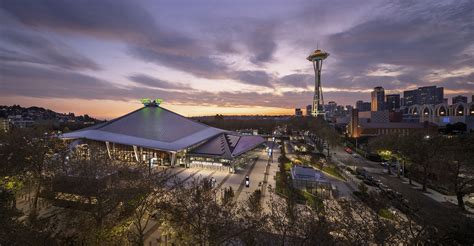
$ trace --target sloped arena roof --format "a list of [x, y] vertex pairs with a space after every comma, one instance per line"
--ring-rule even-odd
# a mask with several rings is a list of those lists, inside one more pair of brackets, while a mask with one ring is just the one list
[[212, 127], [192, 120], [159, 106], [146, 106], [116, 119], [73, 132], [62, 134], [59, 138], [68, 139], [85, 139], [131, 145], [167, 151], [178, 151], [186, 149], [193, 146], [200, 145], [207, 151], [216, 152], [211, 148], [216, 145], [212, 142], [219, 138], [223, 138], [230, 139], [232, 152], [226, 153], [222, 153], [227, 157], [235, 156], [251, 149], [264, 142], [263, 138], [256, 136], [242, 136], [225, 130]]
[[206, 142], [198, 147], [194, 149], [189, 153], [193, 154], [207, 156], [217, 156], [230, 159], [235, 157], [251, 149], [252, 149], [265, 142], [263, 138], [259, 136], [252, 136], [240, 135], [233, 133], [222, 133]]

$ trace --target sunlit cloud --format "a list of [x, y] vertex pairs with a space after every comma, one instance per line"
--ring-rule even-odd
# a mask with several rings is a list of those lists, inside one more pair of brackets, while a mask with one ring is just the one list
[[367, 76], [384, 76], [393, 77], [398, 76], [404, 74], [404, 67], [402, 66], [390, 64], [378, 64], [375, 69], [371, 69], [366, 75]]

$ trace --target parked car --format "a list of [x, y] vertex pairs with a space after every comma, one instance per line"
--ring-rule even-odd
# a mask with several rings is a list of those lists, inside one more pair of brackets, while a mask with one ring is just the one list
[[386, 191], [388, 188], [389, 190], [388, 186], [382, 183], [378, 185], [380, 186], [379, 187], [382, 191]]
[[366, 176], [364, 175], [368, 172], [363, 168], [357, 167], [356, 169], [356, 173], [359, 175]]
[[374, 162], [379, 162], [383, 161], [380, 155], [379, 155], [375, 153], [370, 153], [367, 155], [367, 159]]
[[365, 178], [363, 182], [368, 185], [371, 186], [375, 186], [375, 184], [370, 180], [366, 179]]

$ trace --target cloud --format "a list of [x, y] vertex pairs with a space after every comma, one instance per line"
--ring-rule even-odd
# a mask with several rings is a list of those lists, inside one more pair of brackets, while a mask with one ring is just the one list
[[142, 39], [144, 35], [148, 35], [157, 29], [154, 25], [154, 20], [144, 9], [137, 7], [136, 2], [126, 1], [118, 1], [108, 0], [100, 1], [86, 0], [76, 1], [32, 0], [28, 1], [2, 0], [2, 8], [16, 18], [25, 25], [62, 32], [73, 33], [80, 33], [103, 38], [124, 39]]
[[[22, 2], [3, 0], [2, 8], [22, 23], [32, 27], [62, 33], [100, 38], [104, 40], [111, 40], [124, 42], [128, 47], [128, 53], [135, 58], [148, 62], [186, 72], [198, 77], [214, 79], [228, 79], [243, 73], [247, 71], [240, 71], [235, 75], [232, 68], [226, 62], [216, 58], [219, 52], [228, 53], [238, 53], [248, 57], [249, 61], [259, 66], [272, 60], [277, 47], [274, 34], [277, 25], [272, 21], [252, 20], [252, 26], [237, 19], [231, 20], [223, 35], [205, 35], [206, 40], [199, 39], [200, 33], [187, 33], [175, 28], [165, 27], [163, 23], [157, 22], [147, 9], [143, 8], [140, 2], [118, 1], [77, 1], [67, 2], [46, 0], [38, 1]], [[220, 22], [211, 18], [209, 22], [199, 28], [204, 31], [214, 31], [221, 28], [222, 24], [216, 29], [206, 28]], [[244, 44], [245, 50], [237, 49], [234, 43]], [[248, 83], [249, 79], [245, 79], [242, 83]]]
[[184, 90], [188, 90], [192, 88], [188, 85], [180, 83], [174, 83], [166, 81], [156, 78], [143, 74], [136, 74], [128, 76], [129, 79], [141, 85], [161, 89], [169, 89]]
[[313, 85], [314, 85], [314, 75], [310, 74], [306, 74], [296, 73], [297, 74], [292, 74], [284, 76], [278, 79], [277, 83], [282, 84], [280, 85], [286, 86], [300, 88], [308, 88], [308, 86]]
[[194, 75], [198, 77], [213, 79], [220, 79], [225, 78], [229, 68], [225, 64], [218, 61], [207, 56], [202, 55], [186, 54], [178, 55], [157, 51], [151, 48], [147, 48], [139, 46], [131, 46], [129, 51], [133, 56], [145, 61], [177, 69]]
[[273, 60], [273, 55], [276, 51], [277, 45], [275, 41], [275, 33], [276, 23], [266, 22], [268, 23], [258, 23], [251, 31], [247, 38], [246, 43], [250, 50], [253, 54], [249, 60], [253, 63], [259, 65], [265, 62], [269, 62]]
[[378, 9], [376, 13], [342, 31], [328, 35], [325, 49], [332, 53], [323, 72], [323, 86], [335, 88], [368, 89], [377, 86], [382, 86], [389, 90], [400, 91], [410, 88], [428, 85], [435, 85], [459, 88], [468, 88], [467, 80], [458, 77], [455, 83], [445, 83], [446, 79], [442, 79], [433, 74], [437, 71], [453, 71], [452, 76], [461, 69], [465, 72], [471, 69], [474, 62], [474, 57], [468, 53], [474, 46], [474, 24], [472, 17], [473, 5], [468, 1], [452, 1], [448, 2], [392, 2]]
[[[190, 101], [227, 105], [249, 104], [287, 107], [304, 105], [311, 101], [311, 90], [304, 90], [313, 86], [314, 75], [308, 70], [296, 70], [293, 60], [284, 56], [289, 54], [304, 57], [320, 40], [320, 47], [331, 53], [324, 66], [322, 77], [323, 88], [331, 88], [323, 96], [328, 100], [340, 100], [346, 103], [369, 97], [365, 91], [379, 85], [394, 91], [420, 86], [434, 84], [465, 91], [474, 91], [472, 70], [474, 62], [474, 23], [472, 19], [473, 5], [471, 1], [395, 2], [372, 1], [362, 4], [349, 1], [324, 2], [298, 1], [290, 5], [286, 2], [231, 2], [207, 4], [191, 2], [168, 4], [134, 1], [94, 1], [90, 0], [72, 1], [55, 1], [51, 0], [25, 1], [1, 0], [0, 23], [6, 14], [15, 20], [2, 26], [0, 56], [7, 66], [2, 68], [2, 81], [9, 81], [2, 86], [10, 93], [35, 96], [34, 87], [43, 96], [101, 97], [98, 93], [79, 88], [81, 83], [98, 91], [110, 89], [104, 97], [126, 100], [143, 97], [146, 93], [163, 94], [175, 103], [186, 103]], [[286, 92], [281, 94], [259, 93], [251, 91], [211, 93], [185, 89], [186, 85], [151, 77], [138, 70], [129, 72], [129, 79], [142, 86], [123, 86], [88, 75], [101, 68], [98, 64], [71, 48], [67, 42], [85, 39], [89, 42], [100, 40], [104, 44], [121, 43], [130, 57], [129, 62], [138, 69], [143, 66], [138, 60], [184, 72], [197, 77], [215, 80], [235, 80], [243, 83], [269, 88], [283, 87], [296, 89], [294, 93]], [[278, 75], [287, 65], [292, 74]], [[188, 90], [170, 93], [166, 90]], [[113, 77], [114, 70], [106, 70]], [[15, 91], [15, 80], [19, 81]], [[40, 69], [37, 64], [46, 65]], [[178, 77], [175, 81], [185, 81]], [[259, 10], [263, 6], [266, 12]]]
[[0, 55], [2, 59], [17, 62], [25, 62], [46, 65], [50, 65], [73, 70], [83, 70], [87, 69], [96, 71], [101, 69], [97, 63], [90, 59], [80, 54], [72, 48], [65, 44], [60, 42], [54, 42], [44, 37], [40, 34], [32, 31], [20, 30], [15, 30], [11, 28], [2, 28], [0, 31], [0, 38], [9, 45], [16, 47], [19, 51], [12, 50], [5, 48], [0, 49]]
[[270, 83], [274, 78], [273, 76], [264, 71], [253, 71], [248, 70], [244, 71], [238, 71], [234, 72], [234, 76], [232, 78], [240, 81], [247, 84], [260, 86], [273, 88], [272, 87], [274, 86]]
[[94, 77], [71, 71], [58, 69], [48, 68], [23, 64], [14, 64], [6, 62], [2, 62], [0, 68], [0, 73], [2, 77], [2, 82], [0, 85], [0, 95], [7, 96], [20, 96], [46, 98], [63, 98], [100, 99], [118, 99], [123, 95], [123, 91], [115, 85]]

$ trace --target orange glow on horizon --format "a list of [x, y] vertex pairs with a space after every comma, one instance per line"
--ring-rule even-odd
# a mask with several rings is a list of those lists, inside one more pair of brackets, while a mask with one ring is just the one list
[[[92, 117], [99, 119], [106, 119], [108, 120], [116, 118], [142, 107], [141, 103], [137, 100], [136, 102], [105, 100], [61, 99], [18, 97], [4, 97], [1, 104], [8, 105], [18, 104], [23, 107], [37, 106], [52, 110], [59, 113], [67, 113], [71, 112], [77, 115], [82, 115], [87, 114]], [[249, 107], [229, 107], [209, 106], [199, 106], [167, 104], [165, 100], [162, 107], [185, 116], [205, 116], [218, 114], [227, 115], [289, 115], [293, 114], [294, 109], [290, 109], [271, 107], [247, 106]]]

